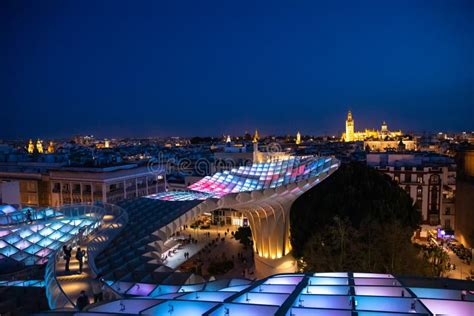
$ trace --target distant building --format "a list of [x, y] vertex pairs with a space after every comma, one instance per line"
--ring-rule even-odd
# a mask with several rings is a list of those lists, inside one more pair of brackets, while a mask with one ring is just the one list
[[256, 128], [255, 133], [253, 139], [253, 143], [257, 143], [260, 139], [259, 134], [257, 129]]
[[36, 207], [55, 206], [77, 203], [90, 203], [96, 201], [100, 201], [108, 203], [115, 203], [125, 199], [139, 197], [164, 191], [166, 181], [164, 171], [151, 170], [146, 166], [139, 166], [135, 164], [129, 164], [106, 167], [65, 167], [57, 164], [29, 163], [30, 164], [0, 165], [0, 180], [2, 192], [2, 199], [5, 203]]
[[27, 149], [28, 153], [33, 153], [35, 149], [35, 147], [32, 140], [30, 138], [28, 145], [27, 144]]
[[364, 131], [355, 131], [355, 121], [352, 115], [351, 111], [349, 111], [347, 116], [345, 128], [346, 132], [342, 134], [341, 140], [348, 142], [357, 141], [364, 141], [370, 139], [375, 139], [382, 140], [387, 138], [396, 138], [404, 135], [403, 134], [402, 131], [389, 131], [386, 122], [383, 122], [380, 131], [372, 129], [367, 129]]
[[422, 216], [423, 224], [442, 227], [448, 230], [454, 230], [455, 226], [455, 213], [456, 173], [456, 165], [453, 159], [449, 157], [431, 154], [421, 153], [369, 153], [367, 156], [367, 164], [388, 175], [404, 189], [412, 198], [417, 209], [421, 212]]
[[50, 153], [54, 153], [55, 151], [54, 143], [51, 141], [50, 141], [48, 146], [47, 148], [47, 152]]
[[48, 153], [53, 153], [54, 151], [54, 147], [53, 142], [49, 142], [49, 144], [46, 150], [45, 150], [43, 145], [43, 141], [39, 139], [37, 139], [36, 144], [30, 138], [29, 142], [26, 147], [27, 152], [31, 154], [36, 152], [37, 153], [42, 154], [47, 152]]
[[75, 143], [81, 145], [85, 145], [85, 146], [89, 145], [93, 143], [95, 139], [93, 135], [87, 135], [83, 136], [81, 135], [77, 135], [76, 137], [75, 135], [73, 139]]
[[300, 145], [301, 143], [301, 135], [299, 131], [298, 130], [296, 137], [296, 142], [295, 140], [296, 145]]
[[122, 200], [144, 196], [160, 192], [165, 190], [165, 177], [164, 172], [156, 173], [150, 171], [146, 166], [141, 167], [131, 164], [101, 168], [65, 168], [50, 171], [49, 176], [51, 187], [51, 204], [54, 206], [66, 204], [83, 203], [97, 201], [101, 201], [109, 203], [116, 203]]
[[456, 215], [457, 219], [456, 232], [456, 238], [466, 246], [474, 247], [474, 148], [468, 148], [457, 153], [457, 162], [459, 166], [456, 199]]
[[38, 139], [36, 144], [36, 148], [38, 152], [38, 153], [42, 154], [44, 152], [43, 147], [42, 141], [39, 139]]
[[404, 137], [400, 136], [399, 139], [395, 139], [369, 140], [364, 141], [364, 148], [369, 151], [381, 152], [390, 151], [413, 151], [417, 149], [416, 141], [410, 137]]
[[349, 111], [347, 116], [346, 123], [346, 132], [342, 134], [342, 139], [346, 141], [347, 142], [351, 142], [356, 140], [354, 133], [354, 122], [351, 111]]
[[363, 141], [364, 143], [364, 148], [369, 151], [376, 151], [380, 152], [384, 151], [393, 150], [403, 151], [408, 150], [416, 150], [416, 141], [413, 137], [404, 135], [401, 130], [397, 131], [389, 131], [387, 123], [384, 121], [381, 126], [380, 130], [367, 129], [362, 132], [355, 132], [355, 122], [351, 112], [349, 110], [346, 121], [346, 132], [342, 134], [341, 140], [346, 142]]

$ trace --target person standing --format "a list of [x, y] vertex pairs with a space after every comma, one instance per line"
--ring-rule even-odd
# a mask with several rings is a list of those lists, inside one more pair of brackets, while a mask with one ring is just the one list
[[33, 223], [32, 214], [30, 209], [27, 209], [26, 215], [27, 219], [27, 223], [29, 224]]
[[76, 259], [78, 260], [79, 264], [79, 274], [82, 274], [83, 268], [83, 260], [85, 255], [85, 251], [78, 247], [76, 253]]
[[70, 246], [69, 248], [65, 245], [64, 244], [63, 249], [65, 264], [65, 271], [68, 272], [70, 271], [69, 264], [70, 266], [70, 261], [72, 254], [72, 249]]
[[86, 306], [90, 304], [89, 299], [84, 290], [83, 289], [80, 293], [79, 297], [78, 297], [76, 302], [76, 306], [80, 312], [81, 311], [86, 307]]
[[91, 282], [91, 286], [94, 302], [95, 303], [103, 301], [103, 297], [102, 284], [99, 274], [95, 279], [91, 279], [90, 284]]

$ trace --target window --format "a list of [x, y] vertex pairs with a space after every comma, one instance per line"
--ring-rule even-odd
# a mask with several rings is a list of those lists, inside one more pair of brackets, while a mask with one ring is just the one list
[[27, 188], [27, 191], [32, 192], [36, 192], [36, 182], [32, 181], [28, 181], [26, 184]]
[[419, 175], [417, 177], [417, 183], [418, 183], [422, 184], [423, 182], [423, 177]]
[[437, 186], [432, 186], [430, 187], [430, 191], [429, 200], [430, 198], [429, 205], [430, 205], [429, 210], [434, 213], [437, 213], [439, 209], [438, 207], [439, 205], [439, 190]]
[[446, 215], [451, 215], [451, 211], [450, 207], [446, 207], [445, 214]]
[[431, 175], [430, 180], [430, 184], [439, 184], [440, 180], [439, 176], [437, 175]]
[[417, 188], [417, 200], [422, 200], [422, 194], [423, 196], [422, 189], [422, 188], [423, 187], [419, 186]]
[[32, 205], [38, 204], [37, 194], [36, 196], [36, 194], [28, 193], [26, 196], [26, 204], [31, 204], [29, 205], [34, 204]]
[[73, 184], [73, 192], [76, 193], [80, 193], [81, 190], [80, 185], [80, 184]]
[[54, 182], [52, 191], [55, 193], [59, 193], [60, 191], [60, 183], [55, 183]]
[[450, 219], [446, 219], [445, 222], [444, 228], [445, 227], [447, 229], [451, 229]]
[[63, 184], [62, 191], [65, 192], [69, 192], [69, 184], [65, 183], [67, 184]]

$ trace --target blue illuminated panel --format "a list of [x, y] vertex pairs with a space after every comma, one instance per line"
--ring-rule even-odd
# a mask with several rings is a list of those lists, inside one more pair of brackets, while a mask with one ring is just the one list
[[338, 167], [338, 164], [330, 165], [332, 158], [321, 158], [309, 156], [307, 157], [289, 157], [281, 158], [273, 162], [259, 163], [255, 163], [251, 166], [243, 166], [230, 170], [226, 170], [204, 178], [188, 187], [190, 191], [186, 192], [165, 192], [148, 196], [150, 198], [168, 201], [204, 200], [210, 198], [219, 198], [231, 193], [247, 192], [278, 187], [316, 177], [322, 173]]

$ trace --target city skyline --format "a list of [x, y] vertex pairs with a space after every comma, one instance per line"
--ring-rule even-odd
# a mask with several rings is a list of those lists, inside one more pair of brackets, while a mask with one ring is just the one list
[[[192, 135], [182, 134], [170, 135], [172, 134], [150, 135], [145, 134], [141, 135], [116, 135], [100, 133], [94, 133], [90, 131], [85, 131], [81, 133], [71, 134], [67, 132], [63, 135], [55, 137], [55, 136], [28, 135], [23, 137], [11, 138], [4, 138], [3, 140], [11, 141], [20, 140], [40, 140], [49, 139], [64, 140], [80, 136], [89, 136], [98, 139], [141, 139], [178, 138], [191, 138], [195, 137], [208, 138], [225, 138], [226, 140], [230, 137], [231, 141], [238, 140], [244, 140], [247, 133], [252, 138], [256, 130], [262, 138], [271, 137], [289, 137], [296, 138], [298, 133], [302, 137], [328, 137], [336, 139], [344, 138], [345, 132], [344, 122], [338, 122], [336, 132], [332, 133], [326, 131], [314, 134], [298, 128], [294, 130], [285, 133], [283, 132], [269, 133], [265, 130], [258, 127], [252, 129], [236, 131], [232, 133], [221, 132], [220, 134], [196, 134]], [[453, 135], [465, 133], [470, 134], [474, 133], [474, 130], [447, 130], [440, 128], [433, 130], [422, 130], [408, 129], [403, 131], [399, 128], [389, 123], [391, 121], [383, 120], [378, 124], [366, 126], [361, 125], [360, 121], [366, 122], [362, 117], [362, 121], [355, 117], [357, 123], [357, 127], [361, 130], [370, 131], [374, 133], [380, 132], [384, 125], [393, 128], [401, 134], [397, 136], [408, 135], [418, 135], [416, 136], [439, 134]], [[350, 109], [347, 113], [354, 113]]]
[[144, 2], [132, 6], [122, 2], [106, 2], [84, 5], [54, 1], [45, 3], [5, 1], [1, 13], [2, 32], [0, 37], [6, 48], [1, 59], [0, 96], [4, 120], [0, 135], [2, 139], [37, 137], [52, 138], [89, 133], [110, 137], [185, 136], [234, 135], [257, 128], [267, 134], [287, 134], [340, 135], [348, 108], [354, 111], [360, 127], [377, 128], [384, 120], [392, 126], [405, 131], [471, 131], [474, 112], [474, 76], [473, 3], [469, 1], [408, 1], [394, 2], [364, 1], [356, 6], [353, 2], [320, 3], [312, 1], [280, 6], [261, 3], [244, 6], [228, 3], [189, 4]]
[[118, 314], [191, 316], [280, 315], [472, 315], [474, 304], [474, 0], [445, 0], [155, 1], [2, 0], [0, 6], [0, 117], [0, 315], [42, 315], [46, 313], [105, 315]]

